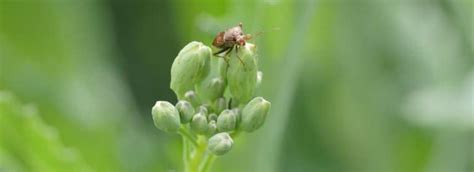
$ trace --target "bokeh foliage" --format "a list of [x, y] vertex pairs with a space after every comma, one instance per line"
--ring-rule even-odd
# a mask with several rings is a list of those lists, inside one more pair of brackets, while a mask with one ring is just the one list
[[0, 139], [0, 171], [70, 171], [154, 171], [181, 170], [180, 138], [156, 130], [151, 119], [150, 110], [156, 100], [176, 100], [169, 86], [171, 64], [180, 49], [189, 42], [195, 40], [210, 44], [216, 33], [243, 21], [247, 33], [265, 32], [251, 41], [257, 45], [260, 69], [264, 72], [263, 83], [258, 93], [272, 102], [272, 109], [264, 126], [258, 132], [241, 137], [233, 151], [217, 160], [215, 171], [474, 171], [473, 101], [474, 93], [474, 27], [474, 2], [470, 0], [335, 0], [266, 0], [260, 1], [242, 0], [138, 0], [134, 1], [0, 0]]

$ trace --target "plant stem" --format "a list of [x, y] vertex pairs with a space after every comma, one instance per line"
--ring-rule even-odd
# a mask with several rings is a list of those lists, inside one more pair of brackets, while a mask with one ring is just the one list
[[234, 140], [240, 135], [241, 131], [242, 130], [237, 130], [229, 135], [231, 135], [231, 136]]
[[185, 127], [181, 127], [178, 132], [189, 141], [196, 147], [198, 147], [198, 146], [197, 142], [195, 138]]
[[183, 146], [183, 152], [182, 157], [183, 155], [183, 161], [184, 171], [189, 171], [189, 158], [190, 152], [189, 147], [189, 143], [188, 139], [184, 136], [182, 136], [183, 144], [182, 142]]
[[199, 135], [198, 142], [199, 143], [198, 145], [195, 149], [192, 156], [191, 161], [191, 167], [192, 167], [194, 171], [199, 171], [198, 169], [203, 157], [206, 150], [207, 145], [207, 141], [204, 137], [200, 136]]
[[214, 154], [210, 153], [211, 154], [206, 154], [206, 155], [202, 161], [200, 166], [199, 169], [200, 172], [207, 172], [209, 170], [216, 158], [216, 156]]

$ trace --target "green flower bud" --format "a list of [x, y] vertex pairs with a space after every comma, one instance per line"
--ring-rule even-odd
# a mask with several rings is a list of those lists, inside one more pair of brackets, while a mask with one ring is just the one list
[[221, 133], [216, 134], [209, 139], [208, 144], [208, 150], [209, 150], [216, 155], [222, 155], [230, 151], [233, 145], [233, 141], [229, 134], [225, 132]]
[[257, 97], [253, 99], [243, 108], [241, 115], [241, 122], [240, 126], [244, 131], [251, 132], [257, 129], [262, 126], [264, 122], [271, 105], [272, 104], [261, 97]]
[[238, 108], [233, 108], [235, 109], [232, 109], [234, 117], [235, 115], [236, 121], [236, 126], [239, 126], [241, 121], [241, 110]]
[[184, 99], [191, 103], [194, 107], [198, 106], [200, 103], [200, 102], [195, 92], [191, 90], [192, 91], [187, 91], [184, 95]]
[[263, 78], [263, 72], [259, 71], [257, 71], [257, 75], [256, 80], [257, 78], [256, 84], [257, 88], [260, 86]]
[[193, 116], [194, 116], [195, 112], [194, 108], [193, 107], [189, 102], [182, 100], [176, 104], [176, 108], [178, 111], [180, 116], [181, 122], [182, 124], [187, 123], [191, 121]]
[[210, 67], [209, 63], [211, 55], [211, 49], [203, 44], [202, 43], [193, 41], [185, 46], [178, 54], [173, 63], [171, 69], [171, 78], [170, 87], [177, 95], [178, 99], [182, 99], [186, 91], [190, 90], [194, 88], [195, 84], [200, 82], [206, 77], [209, 72]]
[[210, 121], [214, 120], [212, 121], [217, 121], [218, 117], [216, 114], [212, 113], [213, 114], [208, 115], [208, 120]]
[[215, 108], [215, 112], [218, 113], [222, 112], [225, 108], [226, 110], [227, 103], [226, 105], [226, 101], [224, 97], [219, 97], [221, 98], [216, 99], [214, 103]]
[[192, 119], [191, 124], [191, 129], [195, 132], [203, 135], [207, 133], [208, 128], [208, 124], [206, 116], [200, 112], [196, 114], [195, 114]]
[[257, 61], [255, 53], [255, 45], [248, 43], [246, 45], [241, 47], [237, 54], [233, 52], [229, 60], [229, 66], [227, 72], [227, 77], [228, 87], [230, 92], [237, 102], [244, 104], [248, 102], [254, 95], [256, 89], [257, 75]]
[[217, 127], [216, 122], [215, 120], [211, 120], [209, 123], [208, 128], [208, 135], [212, 136], [213, 135], [217, 132]]
[[222, 78], [226, 78], [227, 76], [228, 63], [223, 59], [225, 58], [219, 58], [218, 61], [218, 68], [219, 76]]
[[179, 113], [175, 107], [170, 103], [165, 101], [157, 101], [155, 105], [153, 106], [152, 111], [152, 116], [154, 123], [154, 124], [157, 128], [166, 132], [177, 132], [180, 127], [180, 118]]
[[199, 106], [199, 112], [205, 116], [209, 115], [208, 114], [208, 110], [206, 106], [202, 105], [203, 106]]
[[232, 98], [229, 100], [229, 104], [227, 105], [231, 106], [228, 108], [236, 108], [245, 106], [245, 104], [242, 104], [239, 102], [240, 101], [234, 98]]
[[214, 78], [206, 84], [206, 86], [203, 91], [204, 91], [204, 96], [206, 96], [211, 101], [216, 99], [219, 97], [223, 96], [224, 91], [226, 86], [224, 80], [218, 77]]
[[231, 131], [235, 129], [236, 123], [236, 117], [233, 110], [224, 110], [218, 117], [217, 121], [217, 125], [218, 131], [223, 132], [227, 131]]

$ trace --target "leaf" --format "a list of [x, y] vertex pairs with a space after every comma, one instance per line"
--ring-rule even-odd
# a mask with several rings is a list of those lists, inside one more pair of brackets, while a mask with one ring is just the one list
[[23, 105], [10, 93], [0, 91], [0, 165], [7, 170], [14, 169], [23, 171], [20, 166], [29, 169], [26, 171], [93, 171], [83, 161], [78, 153], [74, 149], [64, 146], [57, 133], [56, 129], [44, 123], [38, 113], [35, 107], [31, 105]]

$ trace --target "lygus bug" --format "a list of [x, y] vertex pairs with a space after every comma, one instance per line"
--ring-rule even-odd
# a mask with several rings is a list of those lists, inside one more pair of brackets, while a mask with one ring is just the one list
[[[249, 40], [253, 37], [249, 34], [244, 34], [242, 28], [242, 23], [239, 23], [238, 26], [233, 27], [226, 30], [227, 31], [219, 32], [217, 35], [214, 39], [212, 45], [215, 47], [221, 49], [217, 52], [213, 53], [213, 55], [217, 56], [222, 53], [224, 53], [223, 57], [227, 56], [234, 48], [235, 47], [237, 51], [235, 52], [237, 53], [239, 47], [245, 45], [247, 40]], [[244, 63], [240, 58], [237, 54], [237, 56], [241, 63], [245, 66]], [[227, 58], [226, 61], [227, 63]]]

